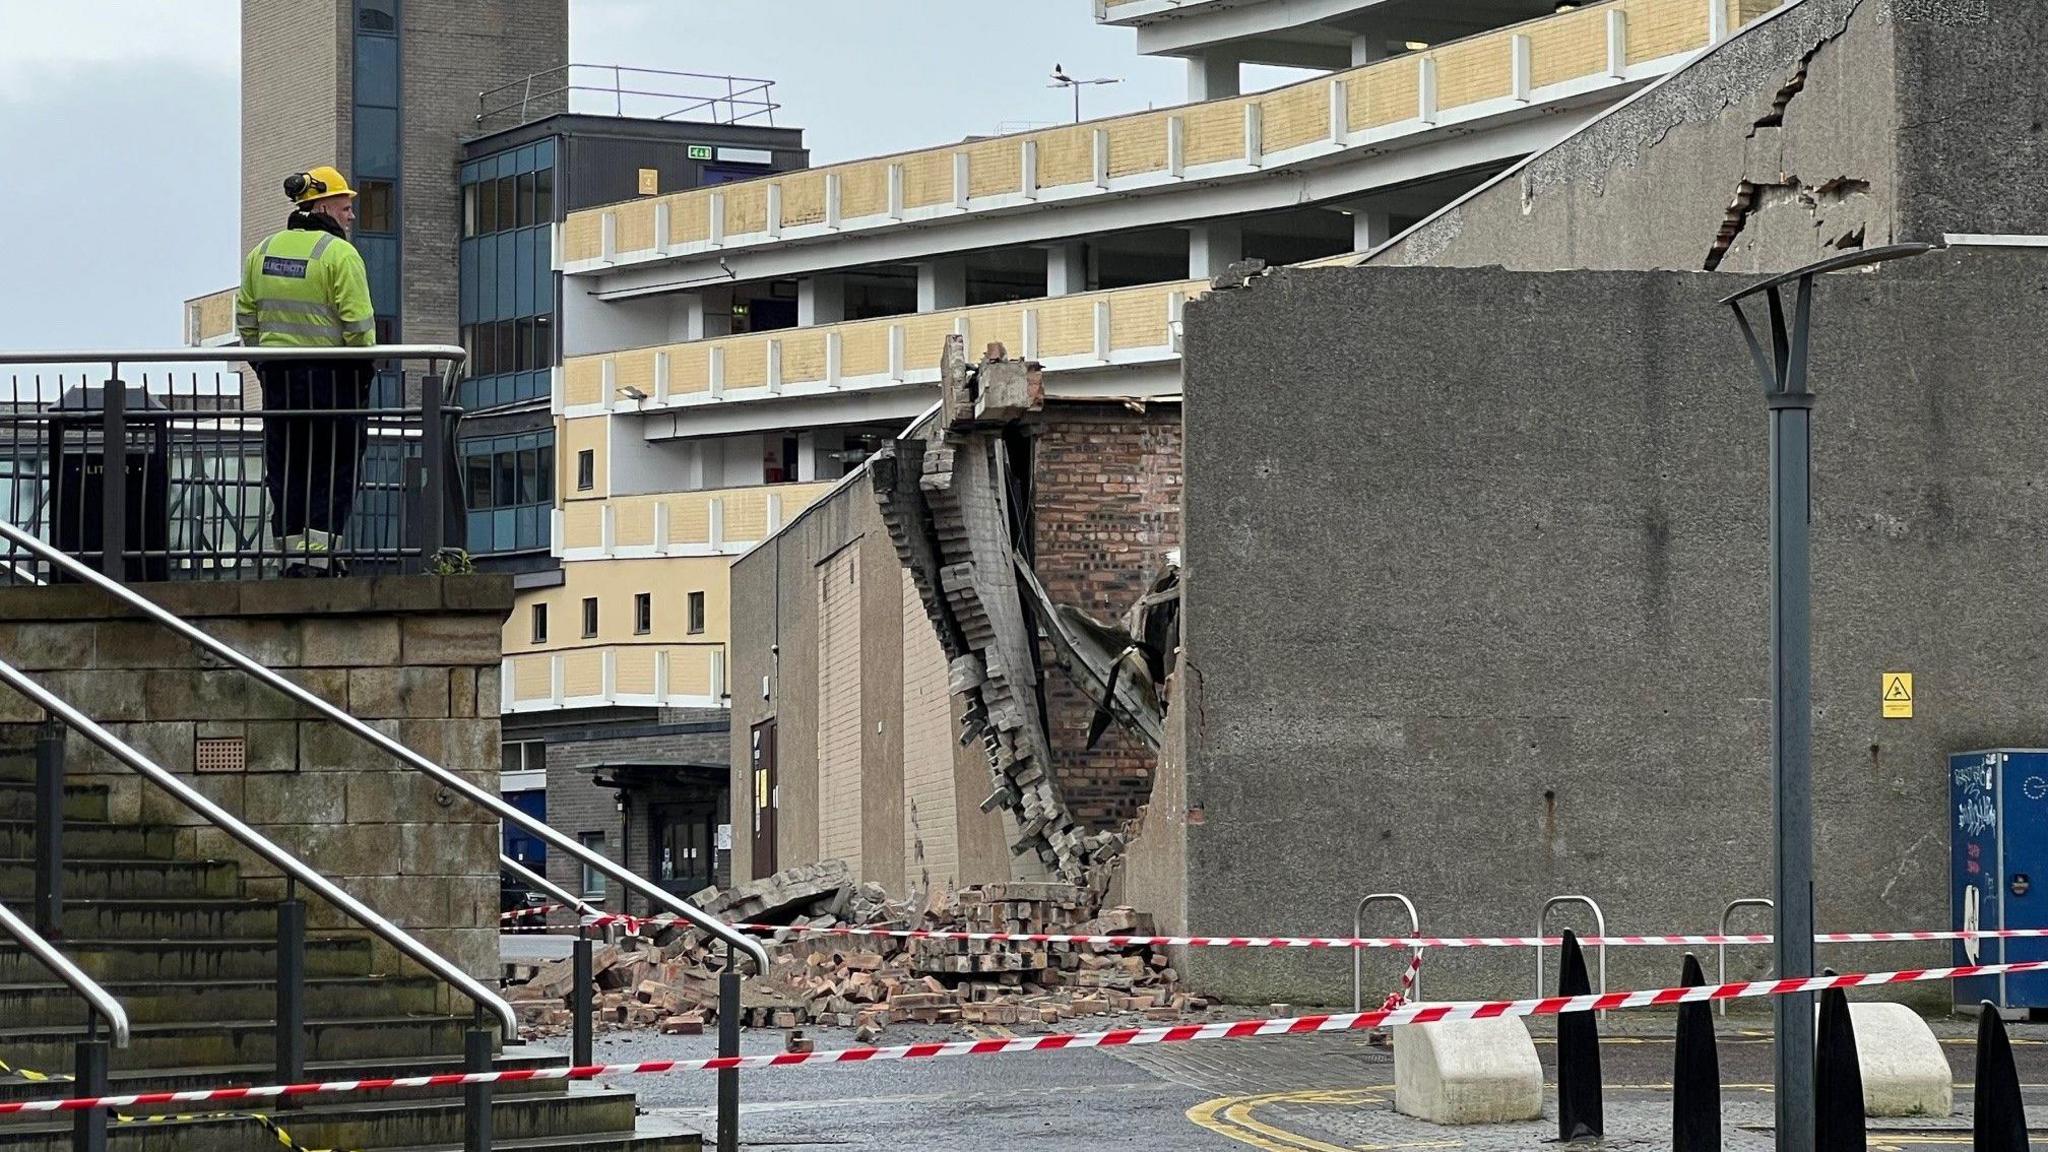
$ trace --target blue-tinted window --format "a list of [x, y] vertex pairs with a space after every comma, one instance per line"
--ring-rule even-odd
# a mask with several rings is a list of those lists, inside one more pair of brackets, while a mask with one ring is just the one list
[[547, 547], [545, 528], [553, 498], [554, 435], [551, 429], [528, 433], [465, 439], [460, 445], [464, 494], [469, 512], [467, 523], [470, 552], [481, 554]]
[[398, 312], [400, 300], [398, 266], [399, 262], [398, 241], [392, 237], [359, 235], [354, 242], [364, 259], [373, 308], [377, 313], [394, 315]]
[[355, 41], [354, 99], [357, 105], [396, 108], [399, 104], [399, 75], [398, 42], [394, 36], [358, 36]]
[[377, 177], [395, 178], [399, 177], [399, 112], [394, 108], [359, 107], [355, 111], [354, 141], [356, 146], [354, 164], [358, 178]]
[[399, 0], [358, 0], [358, 28], [364, 32], [388, 34], [394, 34], [398, 31], [397, 9]]

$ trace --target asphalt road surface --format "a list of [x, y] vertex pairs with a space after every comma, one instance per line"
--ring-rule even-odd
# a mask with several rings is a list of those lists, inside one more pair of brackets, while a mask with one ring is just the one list
[[[741, 1145], [756, 1150], [835, 1148], [866, 1150], [1005, 1148], [1043, 1152], [1066, 1149], [1223, 1150], [1253, 1147], [1280, 1152], [1378, 1152], [1405, 1149], [1527, 1150], [1556, 1135], [1554, 1121], [1463, 1129], [1439, 1128], [1392, 1112], [1392, 1055], [1362, 1034], [1345, 1034], [743, 1071]], [[1670, 1017], [1611, 1024], [1601, 1044], [1609, 1147], [1651, 1150], [1668, 1146]], [[1764, 1019], [1721, 1021], [1725, 1148], [1769, 1149], [1771, 1049]], [[1957, 1115], [1945, 1119], [1870, 1122], [1872, 1152], [1968, 1149], [1969, 1084], [1974, 1058], [1974, 1023], [1954, 1020], [1937, 1027], [1957, 1076]], [[622, 1078], [614, 1083], [639, 1091], [643, 1107], [711, 1133], [714, 1129], [715, 1074], [692, 1073]], [[598, 1058], [606, 1062], [706, 1056], [714, 1053], [716, 1039], [620, 1032], [599, 1037]], [[2013, 1034], [2030, 1111], [2048, 1129], [2048, 1028], [2018, 1025]], [[962, 1032], [931, 1028], [889, 1030], [883, 1044], [1010, 1034], [1000, 1027], [977, 1026]], [[744, 1036], [744, 1052], [780, 1051], [782, 1034], [758, 1030]], [[1554, 1053], [1546, 1021], [1532, 1027], [1546, 1069]], [[852, 1045], [845, 1032], [822, 1030], [813, 1033], [820, 1049]]]

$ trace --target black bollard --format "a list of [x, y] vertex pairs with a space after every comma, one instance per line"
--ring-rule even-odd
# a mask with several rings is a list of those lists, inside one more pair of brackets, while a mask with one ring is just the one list
[[1984, 1001], [1980, 1006], [1974, 1096], [1973, 1149], [1977, 1152], [2028, 1152], [2030, 1145], [2016, 1065], [2003, 1022], [1995, 1005]]
[[1815, 1063], [1815, 1152], [1867, 1152], [1863, 1088], [1851, 1017], [1845, 993], [1837, 987], [1821, 993]]
[[[1557, 1025], [1559, 1140], [1568, 1142], [1586, 1139], [1598, 1140], [1604, 1133], [1601, 1075], [1596, 1016], [1591, 1011], [1560, 1014]], [[1584, 958], [1575, 934], [1567, 929], [1562, 938], [1559, 990], [1561, 996], [1589, 995], [1592, 989]]]
[[[1678, 1008], [1673, 1079], [1673, 1152], [1721, 1152], [1721, 1108], [1719, 1092], [1718, 1059], [1711, 1007], [1706, 1001], [1683, 1004]], [[1689, 952], [1684, 959], [1680, 986], [1699, 987], [1706, 983], [1699, 960]]]

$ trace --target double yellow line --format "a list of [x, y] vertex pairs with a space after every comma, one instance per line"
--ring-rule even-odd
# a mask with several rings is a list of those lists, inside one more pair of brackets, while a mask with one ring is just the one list
[[1257, 1119], [1256, 1111], [1263, 1107], [1281, 1104], [1351, 1108], [1383, 1103], [1392, 1085], [1361, 1088], [1305, 1090], [1225, 1097], [1199, 1104], [1185, 1114], [1194, 1125], [1268, 1152], [1393, 1152], [1397, 1150], [1447, 1149], [1464, 1146], [1461, 1140], [1419, 1141], [1380, 1145], [1345, 1146], [1332, 1144]]

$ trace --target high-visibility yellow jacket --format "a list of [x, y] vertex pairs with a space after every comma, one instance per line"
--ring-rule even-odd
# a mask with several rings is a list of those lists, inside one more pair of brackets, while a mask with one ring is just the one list
[[371, 346], [375, 343], [373, 310], [362, 255], [347, 241], [325, 231], [298, 229], [278, 232], [247, 255], [236, 305], [236, 325], [244, 346], [287, 347]]

